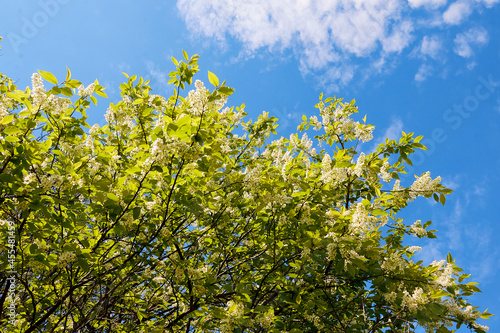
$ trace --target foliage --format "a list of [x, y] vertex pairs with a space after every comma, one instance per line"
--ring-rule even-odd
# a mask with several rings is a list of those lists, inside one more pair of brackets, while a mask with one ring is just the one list
[[[86, 113], [97, 96], [107, 96], [97, 81], [85, 88], [69, 72], [62, 83], [53, 74], [41, 71], [32, 77], [32, 87], [22, 91], [7, 77], [0, 76], [0, 212], [2, 236], [15, 228], [16, 246], [3, 241], [0, 245], [2, 259], [16, 249], [15, 260], [1, 262], [1, 323], [16, 332], [224, 332], [389, 332], [412, 331], [419, 325], [432, 332], [451, 332], [447, 327], [465, 325], [477, 332], [485, 332], [475, 319], [489, 317], [467, 303], [467, 297], [480, 291], [455, 264], [453, 258], [426, 266], [410, 259], [418, 248], [404, 245], [404, 236], [435, 238], [429, 222], [406, 223], [396, 214], [415, 198], [421, 196], [445, 203], [445, 195], [451, 192], [426, 172], [406, 188], [398, 180], [415, 149], [425, 148], [412, 133], [403, 133], [400, 141], [388, 140], [368, 155], [357, 151], [358, 142], [372, 139], [373, 126], [351, 120], [357, 109], [353, 101], [348, 103], [336, 98], [321, 98], [317, 105], [322, 119], [304, 117], [299, 131], [317, 130], [314, 142], [304, 133], [300, 140], [297, 134], [268, 143], [278, 120], [264, 112], [256, 121], [240, 122], [246, 114], [243, 107], [224, 107], [233, 90], [209, 71], [209, 80], [215, 87], [211, 92], [199, 80], [185, 98], [179, 93], [198, 70], [196, 56], [190, 57], [184, 52], [185, 61], [173, 60], [177, 70], [170, 74], [176, 89], [170, 98], [153, 95], [147, 81], [132, 75], [120, 86], [122, 99], [107, 109], [105, 126], [88, 126]], [[12, 281], [7, 278], [14, 269], [17, 300], [5, 295]], [[14, 327], [7, 314], [9, 303], [15, 303], [18, 316]], [[240, 125], [245, 135], [234, 134]], [[51, 84], [47, 91], [42, 78]], [[314, 145], [327, 147], [318, 152]]]

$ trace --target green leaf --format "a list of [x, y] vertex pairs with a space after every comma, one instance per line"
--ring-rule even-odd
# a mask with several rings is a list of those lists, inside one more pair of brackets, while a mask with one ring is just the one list
[[186, 51], [184, 49], [183, 51], [183, 55], [186, 61], [189, 61], [189, 57]]
[[108, 98], [107, 94], [103, 91], [101, 90], [95, 90], [95, 93], [100, 96], [106, 98]]
[[56, 78], [52, 73], [44, 71], [38, 70], [39, 74], [47, 81], [49, 82], [57, 85], [58, 83], [57, 79]]
[[447, 262], [449, 263], [453, 263], [453, 259], [450, 253], [448, 253], [447, 256]]
[[13, 136], [6, 136], [5, 139], [5, 141], [10, 142], [17, 142], [21, 140], [17, 137]]
[[68, 97], [72, 97], [73, 96], [73, 92], [72, 92], [71, 88], [70, 88], [66, 86], [67, 87], [62, 87], [60, 88], [61, 94], [62, 94]]
[[71, 79], [67, 81], [66, 80], [65, 84], [67, 87], [72, 88], [77, 88], [81, 86], [83, 84], [80, 81], [72, 79]]
[[107, 193], [107, 197], [112, 200], [116, 202], [120, 200], [119, 199], [114, 193]]
[[67, 66], [67, 73], [65, 81], [66, 81], [70, 80], [71, 76], [71, 72]]
[[216, 87], [220, 86], [219, 85], [219, 80], [215, 74], [209, 71], [208, 72], [208, 76], [210, 83]]
[[4, 125], [8, 124], [14, 120], [14, 115], [10, 114], [4, 117], [0, 120], [0, 124]]
[[31, 254], [37, 254], [38, 252], [38, 246], [35, 244], [31, 244], [29, 248]]
[[218, 90], [220, 93], [226, 96], [229, 96], [233, 94], [234, 90], [233, 88], [222, 86], [224, 87], [220, 87]]
[[440, 202], [444, 207], [446, 200], [445, 195], [441, 194], [440, 193], [439, 200], [440, 198]]

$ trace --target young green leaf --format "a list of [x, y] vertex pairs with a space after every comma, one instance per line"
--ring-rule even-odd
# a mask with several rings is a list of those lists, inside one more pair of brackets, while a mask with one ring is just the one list
[[52, 73], [44, 71], [38, 70], [39, 74], [47, 81], [54, 84], [58, 84], [58, 82], [56, 78]]
[[208, 72], [208, 76], [210, 83], [216, 87], [220, 86], [219, 85], [219, 80], [217, 76], [213, 73], [209, 71]]

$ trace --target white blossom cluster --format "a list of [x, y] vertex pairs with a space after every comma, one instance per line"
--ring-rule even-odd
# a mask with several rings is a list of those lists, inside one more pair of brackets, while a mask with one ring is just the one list
[[78, 87], [78, 91], [77, 94], [82, 97], [86, 97], [91, 95], [94, 92], [96, 84], [95, 83], [91, 83], [90, 85], [85, 88], [83, 84]]
[[419, 246], [410, 246], [408, 249], [409, 252], [413, 253], [419, 251], [420, 251], [423, 249]]
[[392, 178], [391, 174], [388, 171], [388, 170], [390, 167], [389, 163], [386, 161], [385, 161], [380, 169], [381, 178], [386, 182], [390, 182]]
[[418, 237], [423, 237], [427, 236], [427, 231], [422, 227], [421, 220], [417, 220], [417, 221], [413, 223], [409, 230], [412, 234]]
[[390, 272], [401, 271], [407, 266], [407, 263], [402, 257], [398, 256], [391, 256], [387, 258], [382, 262], [381, 267], [385, 270]]
[[349, 177], [349, 173], [348, 168], [340, 168], [332, 167], [332, 162], [331, 157], [326, 152], [322, 160], [322, 169], [321, 180], [325, 183], [334, 185], [338, 184], [342, 182]]
[[[328, 134], [344, 135], [346, 137], [354, 137], [363, 142], [367, 142], [373, 139], [373, 134], [374, 126], [368, 125], [353, 121], [350, 117], [355, 111], [355, 108], [347, 106], [341, 107], [338, 105], [334, 112], [332, 105], [325, 107], [323, 102], [319, 103], [320, 114], [322, 117], [322, 124]], [[320, 128], [317, 119], [313, 119], [312, 123], [316, 130]], [[329, 125], [335, 125], [331, 129]]]
[[359, 157], [358, 157], [356, 165], [354, 169], [354, 174], [359, 177], [361, 177], [363, 174], [363, 168], [365, 164], [365, 155], [362, 151], [362, 153], [360, 153]]
[[157, 138], [153, 143], [151, 147], [151, 154], [158, 162], [162, 163], [166, 163], [170, 157], [170, 154], [175, 154], [179, 156], [184, 156], [188, 151], [190, 147], [187, 142], [183, 141], [176, 137], [167, 137], [166, 142], [161, 138]]
[[204, 86], [203, 82], [199, 80], [196, 80], [195, 83], [196, 90], [191, 90], [188, 94], [187, 100], [189, 107], [189, 112], [195, 115], [200, 115], [204, 111], [206, 106], [208, 102], [208, 97], [209, 93], [208, 89]]
[[412, 292], [414, 293], [410, 295], [405, 289], [403, 292], [402, 306], [407, 308], [413, 313], [417, 312], [420, 306], [426, 303], [427, 299], [428, 298], [423, 295], [423, 291], [422, 288], [418, 287]]
[[433, 281], [433, 283], [441, 287], [445, 288], [451, 286], [453, 283], [453, 276], [454, 272], [452, 263], [448, 263], [445, 265], [445, 260], [442, 260], [438, 262], [434, 261], [431, 265], [431, 266], [438, 267], [438, 270], [433, 274], [436, 276], [436, 280]]
[[0, 120], [2, 119], [9, 114], [8, 105], [7, 107], [8, 103], [7, 100], [10, 98], [0, 95]]
[[352, 216], [351, 224], [350, 225], [350, 229], [355, 233], [365, 233], [372, 230], [376, 227], [376, 224], [380, 219], [374, 216], [369, 216], [368, 212], [365, 207], [362, 203], [357, 203], [356, 208]]
[[[135, 125], [133, 117], [127, 112], [122, 112], [124, 111], [119, 109], [116, 111], [115, 107], [108, 107], [108, 108], [105, 114], [105, 118], [108, 124], [114, 124], [117, 128], [123, 127], [128, 130], [133, 129]], [[123, 99], [129, 98], [128, 96], [124, 95]]]
[[58, 264], [57, 262], [58, 267], [62, 268], [66, 266], [66, 265], [75, 261], [76, 261], [77, 257], [75, 253], [71, 252], [63, 252], [58, 258]]
[[438, 177], [433, 180], [430, 176], [430, 172], [426, 172], [420, 177], [415, 180], [410, 189], [410, 194], [412, 197], [421, 196], [429, 196], [433, 194], [437, 190], [441, 180], [441, 177]]
[[34, 73], [31, 77], [32, 83], [32, 89], [31, 94], [34, 104], [33, 102], [35, 110], [38, 107], [42, 106], [47, 99], [47, 97], [43, 83], [43, 79], [42, 78], [38, 73]]

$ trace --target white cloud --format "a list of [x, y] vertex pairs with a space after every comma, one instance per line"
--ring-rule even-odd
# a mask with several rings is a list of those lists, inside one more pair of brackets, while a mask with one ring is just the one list
[[430, 8], [435, 9], [433, 8], [438, 8], [446, 4], [447, 0], [408, 0], [409, 5], [413, 8], [424, 7]]
[[411, 34], [413, 30], [413, 24], [407, 20], [402, 22], [397, 26], [393, 28], [393, 33], [382, 40], [382, 46], [384, 51], [389, 52], [396, 52], [398, 53], [408, 46], [412, 38]]
[[473, 28], [464, 33], [458, 34], [454, 40], [454, 52], [463, 57], [468, 58], [472, 56], [474, 52], [473, 49], [479, 47], [483, 46], [487, 44], [489, 40], [489, 36], [487, 31], [484, 28], [481, 27], [477, 28]]
[[433, 71], [433, 67], [430, 65], [426, 64], [422, 64], [419, 68], [419, 69], [414, 78], [418, 82], [422, 82], [426, 80], [432, 73]]
[[490, 8], [497, 3], [499, 3], [500, 1], [500, 0], [483, 0], [484, 4], [485, 2], [486, 7]]
[[[299, 1], [293, 0], [271, 1], [258, 0], [247, 2], [237, 2], [233, 0], [178, 0], [177, 6], [189, 29], [198, 36], [210, 37], [220, 42], [230, 37], [243, 42], [243, 54], [254, 54], [258, 49], [281, 50], [292, 47], [298, 55], [303, 73], [320, 70], [329, 69], [340, 84], [348, 84], [354, 74], [350, 71], [355, 67], [350, 59], [365, 57], [382, 50], [387, 53], [398, 53], [409, 45], [413, 29], [412, 22], [408, 19], [400, 20], [400, 12], [403, 3], [399, 0], [339, 1], [320, 0], [316, 1], [309, 0]], [[339, 71], [339, 64], [346, 67]]]
[[424, 36], [421, 43], [419, 50], [422, 55], [432, 57], [430, 58], [437, 59], [442, 52], [443, 52], [442, 47], [443, 49], [442, 42], [439, 37], [435, 36]]
[[[332, 88], [346, 85], [353, 81], [361, 82], [369, 76], [385, 72], [374, 70], [373, 62], [381, 60], [391, 66], [397, 59], [425, 29], [435, 28], [444, 24], [457, 24], [463, 21], [472, 13], [473, 7], [472, 0], [458, 0], [443, 10], [448, 0], [334, 0], [282, 0], [278, 1], [256, 0], [248, 1], [226, 0], [177, 0], [177, 7], [188, 28], [200, 41], [228, 45], [227, 40], [240, 42], [242, 46], [238, 59], [252, 57], [262, 50], [281, 53], [285, 50], [292, 50], [300, 63], [300, 70], [305, 75], [310, 75]], [[421, 55], [437, 60], [440, 52], [446, 47], [446, 41], [430, 35], [423, 39], [419, 48]], [[427, 67], [422, 67], [416, 78], [421, 81], [425, 80]], [[485, 2], [483, 6], [491, 6], [500, 0], [476, 0]], [[326, 72], [332, 75], [330, 79], [326, 78]], [[415, 11], [422, 7], [426, 11]]]
[[443, 14], [443, 19], [446, 24], [456, 25], [460, 23], [470, 15], [472, 11], [470, 4], [465, 1], [459, 0], [449, 6], [447, 10]]

